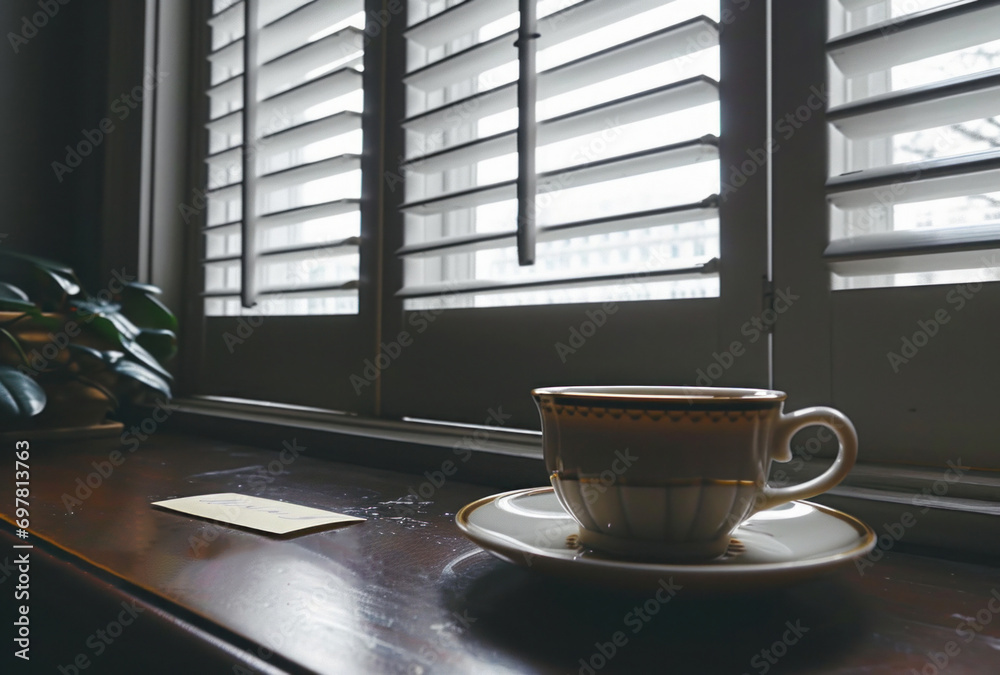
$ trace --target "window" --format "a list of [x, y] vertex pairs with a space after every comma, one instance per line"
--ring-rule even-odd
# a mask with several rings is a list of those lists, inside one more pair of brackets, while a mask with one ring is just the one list
[[1000, 64], [1000, 8], [983, 3], [897, 2], [849, 3], [833, 21], [829, 53], [834, 67], [830, 76], [831, 178], [829, 185], [831, 243], [826, 256], [832, 262], [834, 289], [924, 285], [1000, 280], [1000, 266], [989, 261], [1000, 249]]
[[[542, 0], [538, 4], [537, 260], [532, 266], [518, 266], [515, 243], [517, 156], [517, 2], [503, 1], [368, 3], [364, 8], [347, 0], [206, 2], [205, 186], [209, 189], [201, 252], [204, 302], [191, 386], [197, 393], [262, 399], [394, 418], [411, 417], [477, 422], [491, 406], [513, 411], [515, 427], [537, 425], [528, 389], [551, 382], [688, 381], [698, 363], [710, 363], [722, 331], [732, 332], [759, 307], [766, 266], [766, 228], [759, 215], [766, 195], [763, 179], [724, 196], [720, 166], [740, 163], [742, 147], [763, 145], [764, 47], [753, 35], [765, 20], [762, 8], [740, 6], [740, 23], [713, 1]], [[716, 383], [767, 379], [765, 339]], [[242, 68], [250, 52], [255, 69]]]
[[[705, 238], [717, 233], [719, 102], [718, 3], [695, 0], [658, 2], [539, 1], [537, 102], [537, 258], [542, 264], [519, 266], [513, 227], [517, 219], [517, 59], [518, 15], [512, 2], [417, 2], [411, 3], [406, 82], [406, 150], [400, 180], [404, 185], [404, 309], [621, 301], [621, 279], [626, 278], [635, 300], [667, 299], [675, 288], [698, 288], [711, 297], [718, 295], [718, 275], [703, 268], [712, 258], [688, 259], [678, 255], [675, 223], [706, 222]], [[611, 232], [622, 236], [612, 247], [600, 238]], [[632, 251], [640, 258], [629, 266], [623, 262]], [[559, 255], [568, 248], [580, 255]], [[606, 255], [591, 255], [598, 246]]]
[[261, 0], [214, 0], [210, 19], [210, 74], [207, 156], [208, 166], [204, 272], [205, 312], [207, 316], [235, 316], [253, 308], [263, 315], [357, 314], [358, 296], [362, 133], [363, 3], [359, 0], [316, 2]]
[[[551, 384], [666, 383], [773, 386], [790, 391], [789, 408], [834, 404], [856, 420], [870, 461], [936, 461], [957, 444], [987, 467], [992, 373], [998, 372], [996, 298], [1000, 150], [1000, 29], [995, 2], [832, 0], [824, 3], [687, 0], [537, 0], [536, 264], [519, 266], [516, 241], [518, 156], [518, 3], [510, 0], [376, 2], [250, 0], [205, 8], [206, 185], [211, 187], [198, 288], [206, 293], [190, 391], [273, 401], [376, 416], [482, 423], [490, 409], [503, 408], [511, 428], [538, 426], [529, 389]], [[256, 24], [256, 104], [243, 106], [243, 24], [258, 5]], [[240, 149], [247, 116], [256, 121], [252, 163]], [[256, 310], [241, 307], [247, 277], [255, 284]], [[255, 202], [247, 225], [240, 208], [245, 193]]]
[[[774, 337], [775, 382], [796, 393], [796, 403], [829, 402], [847, 412], [860, 431], [865, 461], [941, 465], [947, 460], [983, 467], [998, 466], [990, 421], [996, 398], [992, 375], [1000, 365], [996, 348], [1000, 236], [998, 188], [1000, 175], [1000, 10], [995, 3], [881, 0], [828, 0], [829, 25], [806, 20], [807, 11], [785, 1], [774, 9], [787, 30], [776, 29], [774, 51], [797, 54], [798, 67], [776, 70], [774, 110], [780, 150], [775, 154], [775, 286], [790, 289], [801, 299], [782, 319]], [[804, 159], [826, 155], [827, 167], [817, 167]], [[824, 89], [817, 88], [812, 74], [826, 72]], [[810, 222], [829, 222], [828, 231], [804, 226]]]
[[[765, 219], [766, 185], [762, 175], [724, 198], [721, 167], [742, 163], [744, 148], [764, 146], [765, 45], [753, 36], [764, 28], [764, 6], [721, 8], [718, 2], [690, 0], [672, 2], [538, 1], [537, 84], [537, 262], [531, 267], [519, 267], [515, 242], [517, 157], [517, 2], [427, 2], [412, 0], [405, 30], [405, 69], [397, 83], [404, 131], [391, 158], [385, 251], [400, 257], [382, 334], [412, 333], [413, 345], [380, 375], [382, 414], [481, 423], [487, 409], [502, 405], [514, 426], [535, 427], [538, 419], [527, 390], [550, 382], [692, 382], [697, 369], [711, 364], [717, 346], [760, 308], [767, 247]], [[766, 335], [715, 382], [767, 381]], [[703, 240], [702, 253], [693, 254], [692, 239]]]
[[316, 405], [333, 409], [372, 412], [372, 396], [354, 393], [344, 373], [367, 357], [373, 329], [370, 288], [362, 288], [363, 173], [379, 132], [371, 124], [378, 116], [364, 114], [378, 104], [366, 100], [373, 88], [365, 85], [367, 67], [378, 62], [368, 49], [364, 0], [212, 0], [199, 3], [204, 59], [196, 75], [205, 84], [197, 151], [206, 201], [196, 248], [202, 269], [192, 289], [204, 299], [191, 319], [201, 342], [193, 352], [188, 387], [199, 393]]

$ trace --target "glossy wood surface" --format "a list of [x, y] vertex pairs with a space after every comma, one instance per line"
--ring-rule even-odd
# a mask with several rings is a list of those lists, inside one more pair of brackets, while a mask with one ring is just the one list
[[[186, 621], [193, 643], [210, 633], [233, 646], [233, 667], [220, 669], [214, 656], [209, 672], [263, 672], [264, 667], [322, 673], [644, 673], [1000, 673], [1000, 568], [889, 552], [861, 575], [854, 567], [837, 575], [772, 593], [710, 597], [679, 592], [665, 604], [653, 601], [657, 588], [633, 595], [573, 585], [498, 561], [461, 536], [453, 521], [459, 507], [497, 490], [463, 482], [460, 456], [448, 478], [434, 465], [424, 477], [329, 462], [287, 452], [160, 433], [132, 446], [111, 438], [70, 444], [36, 440], [31, 447], [31, 542], [97, 579], [103, 579]], [[367, 517], [364, 523], [290, 538], [277, 538], [207, 522], [150, 507], [152, 500], [216, 492], [240, 492]], [[70, 663], [90, 633], [108, 622], [96, 603], [84, 600], [72, 608], [73, 622], [49, 619], [39, 630], [61, 631], [44, 657], [56, 665]], [[115, 649], [135, 653], [136, 672], [166, 672], [167, 644], [138, 631], [123, 633]], [[62, 495], [74, 493], [118, 449], [124, 458], [81, 503], [67, 508]], [[13, 466], [0, 483], [0, 514], [11, 521]], [[79, 672], [107, 672], [95, 665]], [[52, 611], [50, 602], [36, 611]]]

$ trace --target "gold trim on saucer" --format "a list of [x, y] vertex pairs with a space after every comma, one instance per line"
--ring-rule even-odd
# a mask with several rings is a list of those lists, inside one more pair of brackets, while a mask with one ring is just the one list
[[[478, 509], [494, 502], [555, 492], [550, 486], [509, 491], [484, 497], [462, 507], [456, 515], [456, 523], [464, 535], [487, 551], [513, 564], [583, 583], [633, 590], [644, 590], [669, 575], [685, 586], [685, 593], [730, 593], [784, 586], [838, 570], [864, 555], [874, 547], [877, 541], [875, 532], [867, 525], [854, 517], [830, 507], [803, 500], [795, 501], [848, 525], [857, 535], [857, 542], [847, 548], [813, 558], [775, 562], [745, 563], [742, 551], [730, 541], [730, 547], [738, 560], [722, 564], [717, 562], [684, 564], [633, 561], [583, 553], [570, 557], [575, 530], [566, 533], [567, 539], [554, 542], [558, 552], [514, 539], [472, 522], [469, 516]], [[571, 515], [566, 513], [566, 525], [560, 527], [573, 526]], [[725, 555], [723, 560], [731, 560], [733, 555]]]

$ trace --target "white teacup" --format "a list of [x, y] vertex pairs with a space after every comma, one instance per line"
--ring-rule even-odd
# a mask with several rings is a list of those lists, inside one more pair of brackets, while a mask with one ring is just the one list
[[[582, 386], [535, 389], [532, 393], [541, 415], [545, 463], [558, 499], [580, 526], [580, 543], [615, 554], [673, 560], [711, 559], [725, 553], [733, 530], [751, 514], [791, 501], [812, 497], [837, 485], [853, 467], [857, 452], [857, 434], [848, 417], [829, 407], [812, 407], [783, 415], [784, 392], [768, 390], [703, 387]], [[766, 484], [771, 462], [791, 460], [790, 441], [796, 431], [811, 424], [831, 427], [841, 443], [837, 458], [827, 472], [805, 483], [781, 488]]]

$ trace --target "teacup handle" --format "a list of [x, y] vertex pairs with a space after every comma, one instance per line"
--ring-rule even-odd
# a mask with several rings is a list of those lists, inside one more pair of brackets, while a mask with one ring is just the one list
[[807, 499], [833, 488], [845, 478], [855, 463], [858, 447], [857, 433], [852, 423], [843, 413], [828, 407], [810, 407], [781, 415], [772, 443], [772, 459], [781, 462], [788, 462], [792, 457], [790, 447], [791, 439], [797, 431], [807, 426], [820, 425], [830, 428], [839, 439], [839, 450], [836, 459], [826, 472], [815, 478], [803, 483], [786, 487], [772, 487], [765, 484], [752, 511], [757, 512], [799, 499]]

